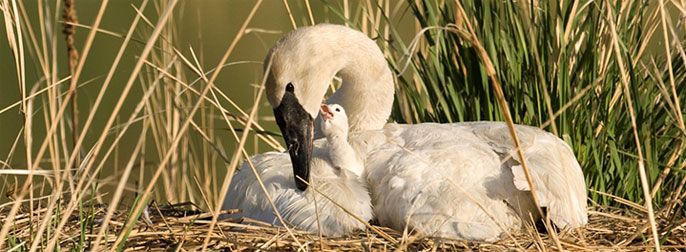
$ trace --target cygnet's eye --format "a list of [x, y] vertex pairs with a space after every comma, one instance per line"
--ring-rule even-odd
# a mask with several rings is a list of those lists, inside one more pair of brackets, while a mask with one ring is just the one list
[[286, 92], [288, 92], [293, 93], [294, 91], [294, 87], [292, 83], [288, 83], [286, 86], [286, 90], [285, 88]]
[[336, 108], [335, 110], [336, 112], [340, 112], [340, 108]]

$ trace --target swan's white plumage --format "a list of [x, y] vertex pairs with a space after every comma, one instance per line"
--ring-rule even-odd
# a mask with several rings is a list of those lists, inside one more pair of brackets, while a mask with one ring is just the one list
[[[515, 153], [508, 135], [507, 127], [504, 123], [482, 122], [473, 123], [404, 125], [388, 124], [382, 129], [387, 141], [367, 154], [368, 182], [376, 215], [380, 223], [401, 230], [408, 227], [429, 235], [474, 240], [495, 240], [504, 233], [521, 227], [522, 219], [538, 218], [538, 214], [530, 195], [528, 185], [516, 158], [509, 158]], [[581, 170], [566, 144], [553, 135], [536, 128], [518, 125], [516, 129], [521, 139], [542, 206], [546, 207], [551, 220], [559, 227], [577, 227], [587, 223], [585, 186]]]
[[[365, 174], [375, 212], [380, 224], [401, 230], [407, 228], [435, 236], [476, 240], [495, 240], [511, 230], [520, 229], [524, 220], [539, 217], [531, 198], [529, 185], [521, 168], [506, 125], [500, 122], [481, 122], [446, 124], [420, 124], [416, 125], [382, 124], [392, 108], [393, 80], [383, 55], [375, 44], [363, 34], [343, 26], [325, 24], [298, 29], [282, 39], [271, 50], [267, 59], [272, 59], [272, 68], [267, 81], [267, 94], [272, 105], [277, 106], [287, 83], [293, 83], [299, 103], [312, 115], [316, 108], [312, 105], [320, 103], [333, 76], [337, 74], [343, 78], [343, 85], [329, 100], [341, 104], [348, 112], [350, 123], [350, 141], [356, 152], [365, 159]], [[549, 218], [560, 228], [573, 228], [587, 224], [586, 195], [585, 181], [580, 167], [569, 146], [556, 136], [534, 127], [517, 125], [516, 129], [542, 206], [546, 207]], [[265, 160], [260, 166], [280, 165], [278, 174], [268, 174], [268, 167], [261, 168], [267, 176], [285, 176], [279, 180], [289, 184], [277, 186], [294, 188], [288, 156], [280, 153], [278, 162]], [[248, 208], [260, 205], [253, 201], [244, 206]]]
[[[329, 84], [337, 74], [344, 80], [342, 86], [327, 100], [327, 104], [338, 104], [344, 107], [348, 116], [350, 132], [381, 128], [386, 123], [391, 112], [394, 95], [393, 75], [387, 65], [383, 55], [376, 44], [362, 33], [340, 25], [321, 24], [316, 26], [299, 28], [285, 36], [271, 49], [266, 57], [266, 61], [271, 60], [271, 64], [265, 62], [265, 67], [270, 66], [270, 70], [265, 70], [267, 75], [266, 90], [268, 100], [274, 108], [278, 106], [283, 96], [286, 85], [290, 83], [296, 86], [295, 93], [297, 97], [318, 97], [313, 99], [299, 99], [302, 106], [314, 119], [318, 116], [318, 110]], [[365, 85], [363, 90], [356, 86], [357, 83]], [[320, 127], [314, 127], [318, 131]]]
[[[345, 209], [366, 222], [374, 217], [370, 198], [366, 185], [357, 173], [361, 170], [362, 165], [347, 141], [347, 120], [345, 120], [345, 111], [334, 112], [334, 116], [327, 125], [334, 125], [324, 130], [327, 139], [316, 140], [313, 154], [310, 186], [306, 191], [301, 191], [295, 187], [290, 158], [287, 153], [269, 152], [253, 156], [251, 160], [256, 170], [263, 182], [277, 209], [287, 223], [299, 229], [315, 233], [319, 231], [326, 236], [341, 236], [358, 229], [364, 229], [366, 225], [344, 211]], [[255, 219], [278, 225], [280, 224], [251, 169], [247, 161], [234, 177], [223, 207], [225, 209], [239, 209], [243, 211], [237, 216]], [[319, 194], [330, 197], [334, 202]], [[336, 130], [341, 125], [343, 130]]]

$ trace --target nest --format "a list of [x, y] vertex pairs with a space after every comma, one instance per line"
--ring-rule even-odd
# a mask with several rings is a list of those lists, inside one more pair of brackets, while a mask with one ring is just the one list
[[[653, 249], [651, 230], [645, 214], [641, 212], [605, 207], [589, 211], [589, 222], [587, 226], [573, 230], [562, 230], [556, 233], [557, 240], [551, 234], [539, 233], [534, 227], [528, 227], [518, 233], [511, 234], [496, 242], [477, 242], [431, 238], [412, 231], [400, 232], [387, 228], [378, 226], [344, 237], [323, 237], [318, 235], [295, 230], [288, 231], [284, 228], [249, 219], [222, 219], [217, 222], [214, 229], [208, 232], [211, 221], [211, 213], [200, 212], [190, 203], [159, 206], [153, 203], [149, 205], [129, 233], [123, 245], [127, 251], [148, 250], [194, 251], [202, 249], [206, 238], [209, 236], [207, 248], [214, 250], [244, 251], [267, 250], [289, 251], [297, 249], [335, 251], [377, 251], [396, 250], [429, 251], [475, 250], [484, 251], [521, 250], [586, 250], [590, 251], [609, 250], [643, 251]], [[59, 244], [62, 249], [75, 249], [80, 239], [85, 249], [93, 246], [107, 208], [103, 205], [94, 205], [86, 208], [85, 212], [72, 216], [63, 229]], [[662, 248], [669, 250], [686, 249], [686, 218], [657, 218]], [[9, 232], [17, 244], [25, 243], [24, 247], [28, 248], [34, 238], [30, 231], [39, 226], [41, 220], [29, 218], [28, 214], [20, 214], [15, 219], [15, 227]], [[121, 232], [129, 216], [127, 211], [122, 210], [117, 212], [110, 222], [105, 236], [101, 238], [101, 247], [111, 247]], [[6, 219], [7, 210], [0, 213], [0, 219]]]

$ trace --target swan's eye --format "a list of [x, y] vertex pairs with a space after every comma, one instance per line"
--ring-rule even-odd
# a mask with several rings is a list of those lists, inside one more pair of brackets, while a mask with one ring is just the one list
[[292, 83], [288, 83], [286, 86], [286, 92], [288, 92], [293, 93], [294, 91], [294, 87]]
[[336, 112], [340, 112], [340, 108], [336, 108], [335, 110]]

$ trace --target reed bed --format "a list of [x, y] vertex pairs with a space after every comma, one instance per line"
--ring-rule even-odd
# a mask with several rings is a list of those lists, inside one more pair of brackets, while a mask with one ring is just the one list
[[[0, 81], [11, 99], [0, 104], [0, 124], [19, 121], [20, 127], [1, 127], [6, 152], [0, 153], [0, 250], [20, 251], [145, 250], [427, 250], [675, 250], [686, 249], [686, 196], [684, 103], [686, 98], [686, 4], [682, 1], [471, 1], [371, 0], [349, 1], [254, 1], [243, 13], [235, 35], [225, 42], [219, 57], [208, 57], [201, 46], [190, 46], [179, 38], [184, 21], [183, 9], [192, 4], [174, 0], [140, 0], [128, 5], [127, 27], [107, 27], [102, 21], [117, 2], [101, 1], [89, 20], [72, 0], [38, 1], [0, 0], [3, 25], [0, 48], [9, 52], [2, 62], [11, 74]], [[236, 84], [233, 68], [249, 69], [251, 77], [262, 70], [261, 59], [237, 60], [236, 51], [246, 36], [262, 36], [268, 46], [286, 31], [255, 26], [253, 19], [264, 11], [264, 5], [279, 8], [290, 28], [324, 22], [342, 23], [360, 30], [378, 42], [396, 75], [396, 99], [392, 120], [405, 123], [498, 120], [541, 127], [569, 142], [582, 166], [589, 191], [590, 225], [578, 230], [538, 230], [532, 226], [494, 243], [432, 239], [415, 232], [404, 233], [377, 226], [346, 237], [328, 238], [250, 220], [220, 219], [220, 207], [234, 171], [245, 158], [265, 150], [284, 150], [268, 106], [262, 97], [264, 81], [259, 73], [253, 80]], [[92, 48], [105, 41], [116, 45], [106, 56]], [[334, 81], [332, 91], [340, 84]]]
[[[255, 250], [278, 251], [296, 251], [300, 249], [320, 251], [393, 251], [400, 250], [423, 251], [445, 251], [468, 250], [486, 251], [519, 250], [557, 250], [556, 242], [547, 234], [541, 233], [534, 227], [530, 227], [495, 242], [471, 242], [458, 240], [438, 239], [415, 233], [409, 235], [384, 227], [376, 226], [395, 240], [389, 240], [368, 229], [343, 237], [327, 237], [321, 238], [316, 234], [294, 231], [296, 242], [284, 228], [251, 219], [223, 219], [216, 223], [216, 227], [210, 234], [210, 239], [206, 248], [211, 250], [226, 249], [236, 251]], [[125, 251], [145, 250], [178, 251], [193, 251], [202, 249], [212, 213], [199, 212], [192, 203], [169, 204], [163, 205], [152, 202], [145, 209], [145, 213], [135, 224], [124, 244], [119, 247]], [[645, 241], [651, 236], [645, 212], [627, 210], [618, 208], [604, 207], [591, 209], [587, 227], [575, 230], [567, 230], [558, 234], [563, 249], [573, 251], [600, 251], [604, 250], [639, 251], [651, 250], [652, 246]], [[99, 229], [102, 225], [107, 208], [105, 204], [95, 204], [87, 207], [83, 214], [70, 216], [59, 245], [62, 249], [76, 251], [87, 250], [94, 247], [92, 231]], [[676, 219], [667, 219], [659, 218], [662, 246], [666, 250], [686, 250], [686, 218]], [[36, 220], [25, 214], [17, 217], [9, 248], [20, 248], [32, 240], [30, 226], [37, 225]], [[127, 220], [128, 211], [122, 210], [116, 212], [101, 242], [100, 247], [111, 247]], [[221, 213], [234, 213], [238, 210], [225, 210]]]

